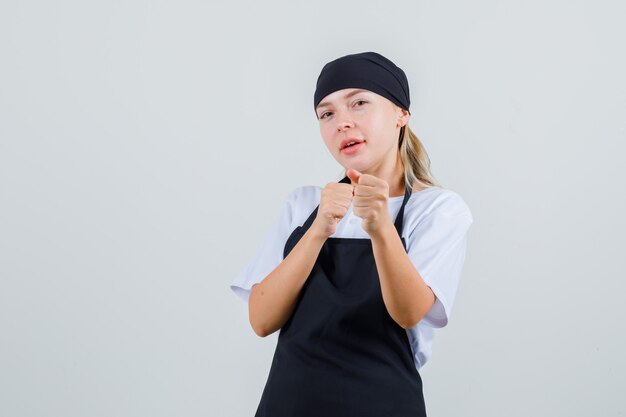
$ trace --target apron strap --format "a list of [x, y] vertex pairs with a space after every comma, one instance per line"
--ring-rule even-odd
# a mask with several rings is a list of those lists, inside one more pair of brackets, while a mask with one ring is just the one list
[[[412, 193], [412, 184], [407, 184], [405, 191], [404, 198], [401, 206], [395, 220], [394, 224], [399, 236], [403, 241], [402, 234], [404, 215], [404, 209]], [[303, 233], [307, 231], [312, 224], [316, 217], [318, 211], [319, 203], [311, 214], [305, 222], [302, 227], [303, 229]], [[350, 184], [351, 180], [346, 176], [338, 182]]]

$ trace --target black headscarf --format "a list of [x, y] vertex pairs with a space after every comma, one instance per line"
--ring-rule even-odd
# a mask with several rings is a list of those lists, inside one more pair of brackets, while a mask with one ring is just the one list
[[317, 81], [314, 97], [314, 110], [325, 96], [335, 91], [347, 88], [362, 88], [378, 94], [388, 99], [402, 108], [409, 110], [410, 100], [408, 81], [404, 71], [387, 58], [375, 52], [364, 52], [344, 56], [327, 63], [322, 69]]

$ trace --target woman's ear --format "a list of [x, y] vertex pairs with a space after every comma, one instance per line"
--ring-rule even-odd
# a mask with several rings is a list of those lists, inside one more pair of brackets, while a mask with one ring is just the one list
[[409, 121], [410, 117], [408, 110], [398, 107], [397, 107], [399, 111], [398, 123], [398, 127], [402, 127], [407, 125]]

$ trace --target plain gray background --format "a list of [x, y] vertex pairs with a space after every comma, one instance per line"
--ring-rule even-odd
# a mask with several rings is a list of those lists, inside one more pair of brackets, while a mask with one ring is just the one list
[[0, 413], [4, 416], [252, 416], [261, 397], [277, 336], [258, 338], [249, 326], [247, 307], [227, 286], [252, 257], [289, 192], [299, 185], [321, 185], [340, 178], [341, 168], [324, 147], [311, 104], [316, 79], [324, 63], [348, 53], [375, 50], [391, 59], [407, 72], [411, 89], [411, 125], [429, 151], [434, 174], [444, 186], [463, 195], [474, 215], [464, 273], [450, 324], [438, 333], [431, 361], [422, 369], [429, 416], [626, 416], [623, 393], [626, 382], [624, 316], [626, 226], [625, 221], [626, 61], [624, 50], [626, 5], [619, 1], [403, 1], [229, 2], [131, 1], [0, 1]]

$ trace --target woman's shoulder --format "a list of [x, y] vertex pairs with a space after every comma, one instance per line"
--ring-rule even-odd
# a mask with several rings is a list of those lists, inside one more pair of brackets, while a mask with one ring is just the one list
[[317, 186], [309, 185], [302, 185], [291, 190], [287, 198], [287, 204], [289, 208], [291, 223], [290, 228], [301, 226], [312, 212], [319, 204], [322, 188]]
[[457, 192], [451, 189], [435, 186], [430, 186], [413, 193], [407, 204], [407, 211], [416, 211], [426, 215], [435, 213], [447, 216], [466, 216], [473, 220], [471, 209], [463, 197]]
[[301, 205], [305, 205], [315, 203], [319, 203], [322, 188], [317, 186], [311, 185], [301, 185], [303, 186], [298, 186], [290, 191], [288, 197], [289, 201], [295, 204]]

